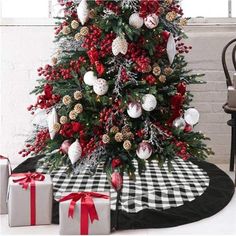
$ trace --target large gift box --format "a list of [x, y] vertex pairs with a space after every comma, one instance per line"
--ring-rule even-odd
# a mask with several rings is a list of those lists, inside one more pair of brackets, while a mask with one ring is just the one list
[[88, 234], [93, 235], [104, 235], [110, 233], [110, 200], [109, 193], [83, 192], [76, 193], [71, 193], [64, 197], [60, 199], [59, 213], [60, 221], [60, 234], [75, 235], [84, 235]]
[[6, 214], [7, 212], [7, 206], [6, 202], [7, 198], [7, 190], [9, 174], [9, 160], [7, 158], [0, 155], [0, 214]]
[[50, 175], [45, 175], [38, 173], [21, 173], [19, 174], [14, 174], [10, 176], [9, 181], [8, 211], [9, 219], [9, 226], [19, 226], [38, 225], [51, 224], [52, 212], [53, 189]]

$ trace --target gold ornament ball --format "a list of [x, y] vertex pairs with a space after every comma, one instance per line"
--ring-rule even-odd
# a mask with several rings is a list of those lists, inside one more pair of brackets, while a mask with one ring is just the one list
[[74, 92], [74, 98], [75, 100], [79, 100], [83, 98], [83, 95], [81, 91], [78, 91]]
[[83, 36], [86, 36], [89, 32], [89, 31], [88, 27], [84, 26], [86, 27], [82, 27], [80, 30], [80, 34]]
[[159, 78], [158, 78], [161, 83], [165, 83], [166, 81], [166, 76], [164, 75], [160, 75]]
[[71, 33], [71, 30], [69, 26], [63, 26], [62, 31], [62, 33], [65, 35], [69, 35], [67, 34]]
[[69, 95], [65, 95], [62, 100], [63, 104], [67, 106], [68, 105], [71, 103], [71, 97]]
[[123, 144], [123, 148], [126, 150], [130, 150], [132, 145], [130, 141], [129, 140], [125, 140]]
[[79, 26], [79, 22], [75, 20], [74, 19], [71, 23], [71, 28], [73, 29], [77, 29]]
[[111, 126], [110, 132], [115, 134], [115, 133], [119, 132], [119, 128], [117, 126], [113, 126], [112, 128]]
[[61, 116], [60, 119], [60, 123], [63, 124], [67, 123], [68, 119], [66, 116]]
[[123, 137], [122, 133], [119, 132], [115, 134], [115, 141], [118, 142], [122, 142], [123, 141]]
[[80, 34], [82, 33], [77, 33], [77, 35], [76, 33], [74, 37], [76, 41], [81, 41], [81, 40], [83, 37], [84, 36]]
[[58, 123], [56, 123], [53, 125], [53, 129], [55, 132], [59, 132], [61, 125]]
[[161, 68], [158, 66], [154, 66], [153, 69], [153, 73], [155, 76], [159, 76], [161, 73]]
[[77, 116], [77, 114], [73, 109], [71, 112], [70, 110], [69, 117], [71, 120], [75, 120]]
[[104, 134], [102, 137], [102, 141], [105, 145], [106, 144], [110, 142], [110, 138], [108, 134]]
[[83, 112], [83, 108], [82, 104], [79, 103], [74, 106], [74, 111], [78, 114], [82, 113]]
[[173, 73], [173, 69], [170, 67], [166, 67], [164, 70], [164, 74], [167, 76], [171, 75]]

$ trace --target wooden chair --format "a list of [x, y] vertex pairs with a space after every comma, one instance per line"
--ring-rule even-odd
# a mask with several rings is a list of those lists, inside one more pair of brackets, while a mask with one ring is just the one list
[[[230, 171], [234, 171], [234, 163], [236, 159], [236, 108], [229, 107], [227, 103], [223, 105], [223, 108], [226, 113], [231, 115], [231, 121], [230, 119], [227, 123], [230, 127], [231, 125], [231, 145], [230, 164]], [[235, 71], [236, 71], [236, 38], [232, 40], [224, 47], [222, 54], [222, 62], [223, 68], [225, 75], [226, 79], [226, 83], [227, 87], [232, 86], [233, 84], [232, 77], [229, 72], [226, 60], [226, 54], [229, 48], [233, 47], [232, 52], [232, 60]]]

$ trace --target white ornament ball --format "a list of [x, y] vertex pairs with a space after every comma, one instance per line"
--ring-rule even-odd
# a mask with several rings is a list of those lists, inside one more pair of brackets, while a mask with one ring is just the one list
[[189, 108], [184, 114], [184, 118], [185, 120], [188, 124], [193, 126], [194, 125], [198, 123], [199, 121], [200, 115], [198, 111], [194, 108]]
[[49, 133], [51, 139], [53, 140], [56, 134], [56, 132], [54, 128], [54, 126], [57, 122], [58, 124], [58, 116], [55, 108], [53, 108], [51, 112], [52, 113], [49, 113], [47, 118]]
[[97, 77], [94, 73], [93, 71], [89, 71], [85, 73], [83, 79], [85, 83], [86, 84], [90, 86], [93, 86], [95, 82], [98, 78]]
[[71, 144], [68, 150], [68, 155], [70, 160], [72, 164], [72, 165], [78, 161], [81, 156], [82, 152], [82, 148], [78, 140], [75, 141], [75, 142]]
[[127, 53], [128, 48], [128, 44], [125, 38], [123, 37], [118, 36], [113, 40], [112, 45], [112, 53], [116, 56], [120, 53], [124, 55]]
[[139, 118], [142, 114], [142, 108], [140, 103], [136, 102], [132, 102], [128, 104], [128, 108], [127, 111], [128, 115], [132, 118]]
[[186, 126], [186, 124], [185, 120], [181, 117], [177, 118], [173, 121], [173, 127], [177, 128], [181, 130], [184, 130]]
[[144, 23], [147, 28], [152, 29], [156, 28], [158, 26], [159, 22], [159, 17], [155, 14], [151, 14], [149, 15], [144, 19]]
[[77, 14], [80, 21], [83, 26], [88, 20], [89, 18], [89, 10], [87, 0], [81, 0], [77, 9]]
[[157, 101], [154, 95], [150, 94], [147, 94], [143, 96], [142, 99], [142, 108], [146, 111], [152, 111], [156, 108], [157, 104]]
[[148, 142], [142, 141], [138, 146], [138, 147], [136, 151], [137, 156], [141, 159], [145, 160], [149, 158], [152, 154], [152, 147]]
[[96, 94], [100, 96], [105, 95], [107, 93], [109, 86], [108, 88], [108, 84], [106, 80], [101, 78], [100, 78], [96, 80], [93, 86], [93, 89]]
[[143, 18], [139, 16], [139, 13], [133, 13], [129, 18], [129, 25], [133, 26], [134, 28], [139, 29], [143, 26], [144, 22]]

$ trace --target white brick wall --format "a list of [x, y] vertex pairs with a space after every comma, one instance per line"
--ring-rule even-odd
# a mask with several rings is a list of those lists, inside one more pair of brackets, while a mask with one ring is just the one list
[[[2, 61], [1, 92], [1, 109], [0, 113], [1, 117], [0, 130], [1, 137], [0, 146], [0, 153], [10, 157], [12, 163], [16, 164], [25, 160], [16, 153], [22, 148], [25, 139], [31, 130], [31, 115], [27, 112], [26, 107], [30, 104], [34, 102], [35, 96], [29, 96], [29, 92], [33, 89], [37, 75], [36, 69], [40, 66], [48, 63], [53, 51], [53, 27], [47, 26], [26, 26], [22, 27], [12, 26], [7, 27], [0, 27], [1, 39], [1, 57]], [[230, 129], [227, 127], [226, 122], [229, 117], [224, 114], [221, 107], [226, 98], [226, 87], [220, 59], [222, 48], [231, 38], [235, 37], [236, 27], [188, 27], [189, 43], [193, 45], [193, 51], [188, 55], [189, 67], [200, 73], [206, 73], [205, 80], [209, 83], [205, 85], [190, 86], [195, 96], [194, 104], [201, 113], [201, 119], [197, 129], [203, 131], [212, 139], [209, 143], [213, 148], [216, 153], [215, 157], [209, 160], [213, 162], [229, 162]]]

